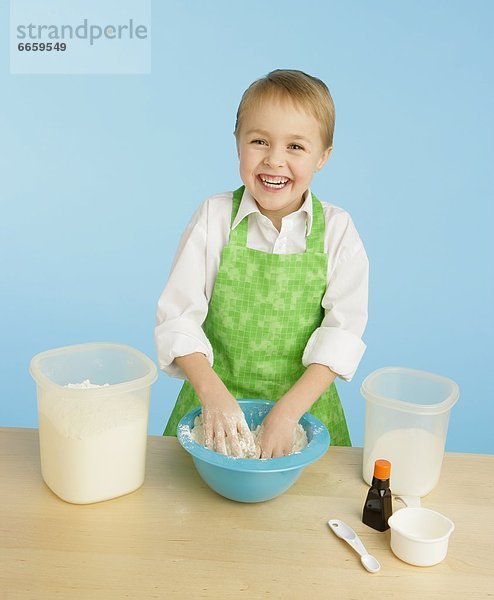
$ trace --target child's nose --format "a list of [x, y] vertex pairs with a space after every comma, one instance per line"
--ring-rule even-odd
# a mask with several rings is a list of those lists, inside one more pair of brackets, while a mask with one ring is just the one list
[[274, 147], [270, 147], [266, 155], [264, 160], [265, 164], [271, 167], [279, 167], [285, 165], [285, 158], [284, 151], [280, 148]]

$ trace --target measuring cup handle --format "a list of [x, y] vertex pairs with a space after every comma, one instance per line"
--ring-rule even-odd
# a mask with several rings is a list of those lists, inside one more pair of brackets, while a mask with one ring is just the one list
[[[419, 497], [408, 496], [402, 495], [397, 495], [393, 496], [395, 500], [402, 503], [407, 507], [421, 507], [421, 498]], [[402, 508], [401, 506], [397, 509]]]

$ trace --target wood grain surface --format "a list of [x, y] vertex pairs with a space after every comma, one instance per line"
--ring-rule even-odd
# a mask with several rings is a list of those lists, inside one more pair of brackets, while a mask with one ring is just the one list
[[[381, 534], [361, 524], [361, 511], [368, 489], [361, 477], [362, 448], [331, 448], [323, 458], [306, 469], [293, 487], [280, 497], [264, 503], [244, 504], [229, 501], [211, 491], [197, 474], [191, 459], [174, 438], [149, 437], [145, 483], [139, 490], [117, 499], [90, 505], [72, 505], [57, 498], [42, 481], [39, 462], [38, 433], [35, 429], [0, 428], [0, 599], [105, 599], [192, 598], [369, 599], [473, 599], [494, 597], [494, 455], [446, 454], [439, 485], [421, 504], [447, 515], [457, 526], [450, 540], [448, 556], [441, 564], [424, 569], [401, 562], [389, 549], [389, 531]], [[379, 574], [366, 573], [353, 550], [329, 531], [327, 519], [339, 518], [355, 529], [368, 549], [382, 564]]]

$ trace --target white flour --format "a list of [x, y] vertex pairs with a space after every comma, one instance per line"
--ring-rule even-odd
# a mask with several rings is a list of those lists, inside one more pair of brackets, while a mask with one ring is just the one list
[[72, 383], [67, 384], [65, 387], [73, 389], [87, 389], [91, 388], [108, 387], [109, 385], [108, 383], [101, 385], [96, 384], [92, 384], [89, 379], [87, 379], [83, 381], [84, 382], [74, 384]]
[[148, 408], [148, 395], [127, 394], [99, 397], [91, 393], [90, 389], [106, 386], [96, 386], [87, 381], [80, 384], [70, 384], [66, 387], [89, 389], [77, 397], [73, 395], [61, 396], [42, 396], [39, 405], [39, 426], [42, 475], [48, 486], [62, 499], [76, 503], [87, 503], [101, 501], [128, 493], [141, 485], [144, 479]]
[[[246, 442], [242, 439], [239, 440], [241, 449], [241, 454], [240, 458], [259, 458], [260, 450], [258, 440], [260, 434], [261, 426], [259, 425], [253, 432], [255, 444], [255, 450], [252, 450]], [[298, 452], [307, 446], [308, 442], [307, 436], [305, 431], [301, 425], [297, 424], [295, 431], [295, 436], [293, 446], [290, 453]], [[193, 429], [191, 431], [191, 438], [201, 445], [204, 445], [204, 432], [202, 420], [202, 414], [195, 417]], [[226, 448], [228, 456], [232, 456], [232, 453], [228, 438], [226, 438]]]
[[393, 494], [420, 497], [427, 495], [435, 486], [439, 480], [444, 452], [442, 439], [426, 430], [418, 428], [404, 428], [389, 431], [377, 438], [373, 445], [366, 442], [364, 449], [363, 468], [363, 478], [371, 486], [375, 459], [385, 459], [391, 462], [390, 488]]

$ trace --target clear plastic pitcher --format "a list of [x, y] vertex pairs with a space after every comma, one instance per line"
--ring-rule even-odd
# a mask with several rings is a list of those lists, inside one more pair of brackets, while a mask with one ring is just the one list
[[31, 360], [30, 371], [37, 385], [41, 469], [43, 478], [50, 489], [65, 501], [80, 504], [102, 501], [129, 493], [141, 486], [144, 480], [150, 389], [157, 377], [157, 368], [149, 358], [137, 350], [128, 346], [109, 343], [88, 343], [55, 349], [40, 353]]
[[459, 396], [459, 387], [454, 381], [432, 373], [404, 368], [381, 368], [371, 374], [362, 382], [361, 391], [366, 401], [365, 435], [363, 461], [363, 478], [371, 486], [374, 463], [376, 459], [385, 459], [391, 462], [390, 488], [393, 494], [418, 499], [426, 495], [434, 488], [440, 477], [450, 413]]

